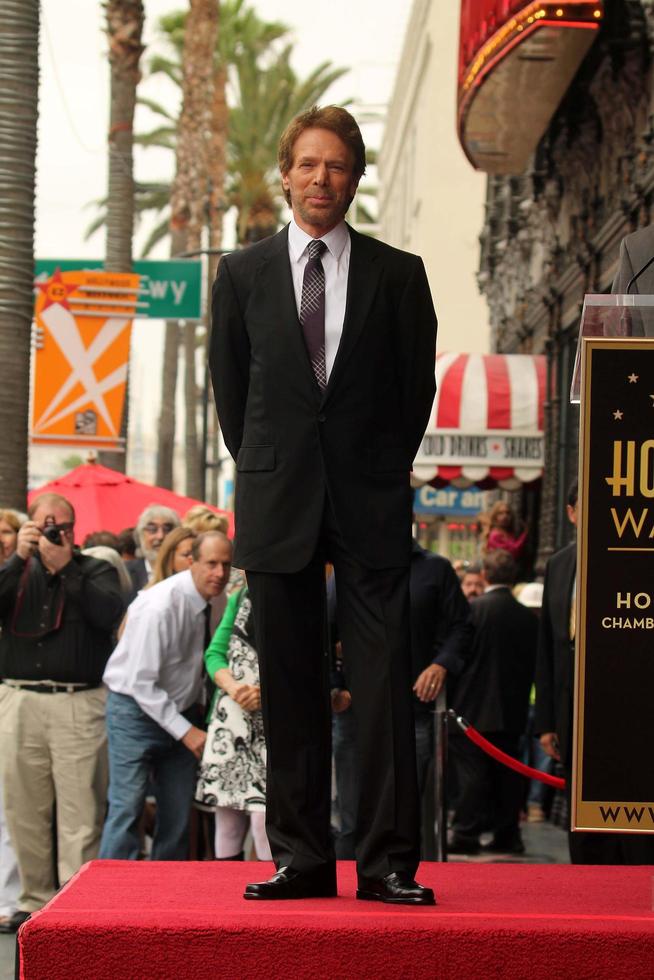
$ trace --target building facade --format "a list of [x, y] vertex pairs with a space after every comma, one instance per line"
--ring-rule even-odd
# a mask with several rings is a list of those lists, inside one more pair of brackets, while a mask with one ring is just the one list
[[415, 0], [409, 19], [379, 157], [379, 235], [384, 241], [423, 256], [439, 320], [439, 351], [482, 352], [488, 351], [488, 312], [475, 281], [479, 249], [479, 226], [483, 215], [485, 178], [468, 164], [456, 134], [456, 62], [460, 15], [456, 3], [433, 0]]
[[[478, 280], [489, 309], [491, 350], [506, 353], [544, 353], [547, 358], [547, 389], [545, 407], [545, 462], [539, 520], [538, 563], [541, 568], [549, 554], [567, 541], [570, 533], [564, 515], [566, 490], [577, 470], [579, 407], [570, 405], [568, 396], [584, 293], [610, 292], [622, 236], [653, 220], [654, 182], [654, 103], [652, 64], [654, 45], [654, 0], [607, 0], [594, 6], [599, 24], [593, 41], [521, 173], [488, 173]], [[513, 111], [521, 93], [504, 91], [502, 111]]]

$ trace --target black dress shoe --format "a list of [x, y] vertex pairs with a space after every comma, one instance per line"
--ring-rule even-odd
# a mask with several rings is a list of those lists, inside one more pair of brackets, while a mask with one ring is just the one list
[[16, 933], [20, 927], [29, 918], [32, 913], [18, 910], [6, 921], [0, 923], [0, 933], [7, 934]]
[[359, 877], [356, 895], [357, 899], [379, 901], [390, 904], [427, 905], [436, 905], [436, 899], [432, 889], [420, 885], [406, 872], [390, 872], [385, 877], [378, 879], [371, 879]]
[[309, 871], [298, 871], [289, 866], [280, 868], [271, 878], [263, 882], [251, 883], [247, 885], [244, 894], [244, 899], [269, 900], [318, 898], [336, 897], [337, 893], [335, 865], [326, 864]]

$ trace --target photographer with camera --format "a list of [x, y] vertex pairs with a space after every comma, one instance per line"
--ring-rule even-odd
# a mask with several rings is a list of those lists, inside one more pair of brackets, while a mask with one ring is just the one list
[[[3, 784], [6, 819], [18, 859], [22, 887], [17, 912], [2, 931], [15, 931], [31, 912], [41, 908], [84, 862], [96, 857], [106, 808], [107, 766], [103, 672], [112, 648], [112, 634], [125, 610], [117, 573], [109, 563], [82, 554], [73, 547], [74, 509], [64, 497], [46, 493], [33, 500], [27, 521], [19, 530], [16, 551], [0, 571], [0, 774]], [[54, 868], [52, 816], [56, 804], [58, 876]]]

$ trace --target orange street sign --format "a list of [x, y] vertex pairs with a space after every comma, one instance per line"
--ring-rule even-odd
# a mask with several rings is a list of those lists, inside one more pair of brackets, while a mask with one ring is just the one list
[[96, 271], [61, 271], [57, 270], [48, 280], [37, 282], [35, 308], [36, 332], [31, 437], [33, 444], [81, 445], [114, 450], [123, 448], [120, 432], [128, 368], [132, 319], [142, 304], [139, 300], [139, 275]]

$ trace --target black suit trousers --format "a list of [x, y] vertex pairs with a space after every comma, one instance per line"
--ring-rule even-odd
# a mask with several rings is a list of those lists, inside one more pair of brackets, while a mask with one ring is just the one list
[[[519, 823], [521, 806], [525, 795], [526, 783], [524, 777], [493, 759], [465, 736], [457, 733], [450, 735], [448, 742], [449, 762], [454, 769], [458, 792], [452, 825], [453, 836], [459, 841], [479, 844], [479, 834], [492, 829], [494, 842], [501, 846], [510, 846], [520, 839]], [[519, 757], [519, 735], [503, 732], [483, 733], [494, 745], [515, 758]]]
[[297, 573], [247, 572], [259, 655], [263, 715], [267, 749], [267, 832], [276, 866], [290, 865], [301, 871], [335, 860], [330, 828], [331, 776], [331, 720], [325, 606], [325, 561], [332, 561], [336, 577], [339, 635], [356, 724], [356, 768], [359, 790], [355, 837], [358, 874], [375, 878], [399, 870], [416, 873], [419, 850], [419, 816], [410, 671], [409, 568], [366, 569], [345, 547], [327, 498], [319, 543], [311, 563]]

